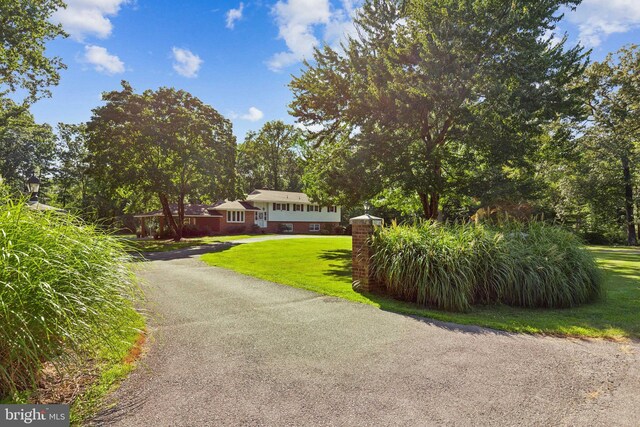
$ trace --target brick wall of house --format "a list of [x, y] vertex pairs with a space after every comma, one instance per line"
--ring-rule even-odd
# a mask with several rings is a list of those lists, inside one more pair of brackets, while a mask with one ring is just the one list
[[230, 234], [237, 234], [248, 233], [252, 231], [255, 220], [255, 211], [245, 211], [245, 219], [244, 223], [239, 223], [227, 222], [227, 217], [226, 212], [220, 212], [224, 215], [220, 220], [220, 228], [219, 233], [223, 235]]
[[220, 222], [221, 218], [213, 217], [200, 217], [196, 219], [196, 225], [200, 228], [205, 229], [211, 233], [218, 233], [220, 230]]
[[[293, 230], [292, 234], [321, 234], [321, 231], [310, 231], [310, 222], [304, 222], [284, 221], [280, 222], [276, 221], [268, 221], [267, 228], [263, 230], [269, 233], [280, 233], [280, 224], [282, 223], [293, 224]], [[336, 222], [317, 222], [317, 224], [320, 224], [320, 230], [321, 230], [327, 227], [330, 229], [331, 234], [335, 233], [334, 229], [340, 225]]]

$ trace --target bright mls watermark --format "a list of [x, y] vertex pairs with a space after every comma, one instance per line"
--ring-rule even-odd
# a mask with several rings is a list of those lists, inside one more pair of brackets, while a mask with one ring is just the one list
[[4, 427], [23, 426], [27, 425], [31, 426], [48, 427], [67, 427], [70, 425], [69, 416], [69, 405], [56, 404], [50, 405], [18, 404], [0, 404], [0, 426]]

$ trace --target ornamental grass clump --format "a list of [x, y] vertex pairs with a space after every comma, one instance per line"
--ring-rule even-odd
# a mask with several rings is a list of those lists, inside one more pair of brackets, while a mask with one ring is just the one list
[[108, 345], [128, 326], [133, 300], [138, 292], [131, 272], [126, 264], [128, 258], [123, 246], [117, 239], [81, 222], [72, 216], [60, 213], [29, 210], [23, 201], [16, 202], [0, 194], [0, 397], [35, 384], [39, 370], [44, 362], [49, 361], [59, 368], [86, 355], [94, 344], [101, 341]]
[[494, 279], [500, 288], [500, 302], [511, 306], [557, 308], [573, 307], [596, 299], [601, 294], [601, 276], [593, 257], [584, 247], [581, 240], [575, 235], [559, 227], [550, 226], [543, 223], [533, 222], [527, 225], [513, 224], [505, 231], [496, 233], [495, 237], [501, 261], [497, 266], [501, 270], [492, 272]]
[[467, 311], [475, 304], [505, 303], [512, 306], [557, 308], [570, 307], [593, 300], [600, 295], [600, 274], [592, 257], [573, 234], [560, 228], [534, 222], [526, 224], [511, 223], [498, 227], [469, 224], [443, 225], [432, 221], [413, 226], [395, 225], [378, 231], [372, 238], [373, 253], [372, 264], [377, 278], [383, 282], [390, 293], [400, 299], [452, 311]]

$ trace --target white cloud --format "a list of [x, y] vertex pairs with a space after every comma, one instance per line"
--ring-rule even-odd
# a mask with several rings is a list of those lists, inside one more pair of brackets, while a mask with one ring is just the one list
[[293, 126], [304, 131], [314, 132], [318, 132], [324, 129], [324, 125], [320, 124], [307, 125], [297, 122]]
[[241, 19], [243, 14], [244, 4], [243, 5], [242, 1], [237, 9], [231, 9], [227, 12], [226, 17], [226, 27], [229, 29], [233, 29], [235, 25], [235, 22]]
[[184, 49], [173, 47], [172, 50], [174, 59], [173, 68], [177, 73], [185, 77], [190, 78], [196, 77], [203, 61], [199, 56], [186, 49]]
[[556, 28], [556, 30], [549, 30], [551, 29], [546, 30], [544, 34], [541, 39], [545, 41], [549, 40], [552, 46], [555, 46], [559, 44], [563, 40], [562, 33], [560, 28]]
[[249, 108], [248, 113], [244, 114], [245, 115], [240, 116], [241, 119], [246, 120], [253, 122], [257, 121], [263, 118], [264, 115], [262, 111], [257, 108], [253, 106]]
[[324, 39], [327, 43], [335, 47], [349, 36], [356, 36], [356, 28], [353, 22], [354, 17], [358, 10], [360, 3], [352, 0], [343, 0], [341, 9], [335, 10], [330, 21], [326, 26]]
[[279, 38], [284, 40], [289, 50], [274, 54], [267, 64], [272, 71], [279, 71], [288, 66], [313, 56], [313, 49], [321, 43], [317, 34], [319, 28], [323, 28], [323, 41], [333, 46], [345, 38], [345, 34], [352, 34], [354, 30], [352, 20], [356, 9], [355, 4], [361, 0], [343, 0], [341, 8], [332, 8], [328, 0], [279, 0], [271, 10], [279, 28]]
[[314, 33], [314, 26], [329, 23], [331, 16], [329, 0], [280, 0], [275, 5], [272, 10], [279, 28], [279, 38], [284, 40], [289, 50], [275, 54], [267, 64], [273, 70], [278, 70], [304, 59], [312, 56], [313, 49], [319, 42]]
[[589, 47], [598, 47], [606, 37], [615, 33], [624, 33], [640, 27], [640, 1], [636, 0], [584, 0], [574, 11], [566, 13], [566, 19], [577, 26], [580, 32], [579, 37], [583, 44]]
[[125, 71], [124, 63], [115, 55], [108, 53], [107, 49], [103, 47], [92, 45], [86, 45], [85, 48], [84, 61], [93, 65], [95, 70], [102, 73], [110, 75], [121, 73]]
[[83, 41], [86, 36], [96, 36], [100, 38], [107, 38], [112, 32], [113, 26], [109, 18], [117, 15], [122, 5], [128, 3], [130, 0], [66, 0], [67, 8], [58, 10], [52, 15], [52, 20], [57, 23], [61, 23], [63, 27], [72, 37], [78, 41]]

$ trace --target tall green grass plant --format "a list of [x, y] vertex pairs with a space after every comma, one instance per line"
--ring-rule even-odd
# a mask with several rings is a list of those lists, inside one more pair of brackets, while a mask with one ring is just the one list
[[122, 334], [113, 332], [130, 327], [132, 303], [138, 292], [131, 272], [126, 265], [128, 257], [121, 242], [91, 226], [82, 223], [73, 216], [52, 212], [44, 212], [28, 209], [24, 201], [17, 202], [4, 195], [0, 195], [0, 396], [33, 386], [37, 379], [38, 371], [45, 361], [50, 361], [60, 368], [73, 359], [86, 355], [94, 344], [100, 342], [107, 345]]
[[571, 307], [597, 299], [601, 292], [601, 278], [593, 258], [575, 235], [561, 228], [539, 222], [521, 223], [508, 223], [498, 227], [470, 224], [447, 225], [433, 222], [427, 222], [417, 225], [396, 225], [378, 230], [371, 241], [374, 251], [372, 262], [377, 278], [384, 283], [391, 294], [400, 299], [452, 311], [465, 311], [475, 304], [501, 303], [512, 306], [558, 308]]

